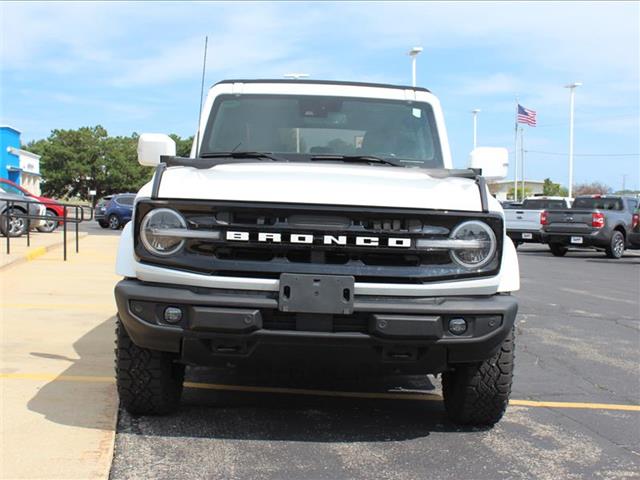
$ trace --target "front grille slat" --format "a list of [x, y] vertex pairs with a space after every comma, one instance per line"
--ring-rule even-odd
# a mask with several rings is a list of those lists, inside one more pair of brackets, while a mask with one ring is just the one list
[[[187, 219], [188, 228], [196, 230], [222, 230], [221, 240], [199, 239], [188, 239], [182, 252], [174, 256], [163, 258], [153, 257], [140, 246], [136, 244], [136, 252], [144, 262], [216, 275], [249, 276], [278, 279], [280, 272], [345, 275], [353, 276], [359, 281], [373, 281], [389, 283], [419, 283], [448, 279], [495, 275], [499, 269], [502, 246], [499, 240], [498, 252], [494, 260], [478, 271], [468, 271], [454, 263], [446, 250], [427, 251], [415, 249], [415, 239], [447, 239], [453, 228], [460, 223], [471, 218], [480, 218], [493, 228], [497, 239], [503, 238], [503, 223], [499, 215], [469, 212], [444, 212], [423, 210], [373, 209], [327, 206], [268, 204], [249, 204], [225, 202], [171, 201], [171, 207], [180, 211]], [[226, 231], [249, 232], [251, 241], [228, 241], [224, 239]], [[257, 233], [279, 233], [284, 241], [280, 243], [257, 242]], [[357, 236], [379, 237], [382, 246], [354, 245]], [[348, 237], [348, 245], [323, 244], [323, 235]], [[289, 242], [291, 233], [314, 236], [314, 244]], [[151, 202], [140, 202], [136, 214], [136, 229], [145, 212], [154, 207]], [[389, 238], [412, 239], [410, 248], [386, 245]]]

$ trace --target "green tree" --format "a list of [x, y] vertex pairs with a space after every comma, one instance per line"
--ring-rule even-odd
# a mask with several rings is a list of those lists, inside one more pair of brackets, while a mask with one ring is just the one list
[[[524, 192], [521, 185], [519, 183], [517, 193], [518, 191], [518, 199], [521, 200], [528, 197], [532, 195], [532, 191], [529, 187], [525, 187]], [[507, 199], [512, 200], [514, 199], [514, 187], [510, 188], [507, 194]]]
[[568, 190], [564, 187], [557, 183], [552, 182], [551, 178], [545, 178], [543, 188], [543, 195], [548, 196], [559, 196], [564, 197], [568, 196]]
[[57, 129], [46, 139], [33, 142], [27, 146], [28, 150], [41, 155], [41, 170], [43, 177], [42, 191], [46, 195], [65, 198], [72, 197], [88, 200], [90, 190], [96, 190], [94, 201], [105, 195], [126, 191], [136, 191], [151, 178], [152, 170], [138, 165], [136, 152], [137, 134], [130, 137], [109, 137], [106, 129], [99, 125], [94, 127], [83, 127], [76, 130]]
[[182, 138], [176, 134], [171, 134], [169, 135], [176, 143], [176, 155], [180, 157], [189, 157], [193, 143], [194, 137], [192, 136], [186, 138]]

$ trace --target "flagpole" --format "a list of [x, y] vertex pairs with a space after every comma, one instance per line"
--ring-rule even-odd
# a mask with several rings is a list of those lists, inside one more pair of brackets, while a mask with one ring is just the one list
[[519, 101], [517, 96], [515, 99], [515, 116], [514, 121], [515, 121], [514, 144], [514, 166], [515, 170], [514, 175], [514, 201], [517, 202], [518, 200], [518, 188], [517, 190], [518, 182], [518, 157], [517, 153], [518, 145], [518, 125], [517, 121], [518, 115], [518, 109]]
[[522, 198], [524, 201], [525, 197], [525, 159], [524, 136], [524, 129], [525, 128], [521, 127], [521, 136], [520, 140], [521, 152], [521, 164], [522, 186]]

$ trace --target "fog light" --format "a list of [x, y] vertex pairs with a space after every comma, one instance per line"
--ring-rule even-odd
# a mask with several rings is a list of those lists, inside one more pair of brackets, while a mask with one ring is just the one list
[[449, 321], [448, 327], [450, 332], [455, 335], [460, 335], [464, 334], [467, 330], [467, 321], [462, 318], [454, 318]]
[[181, 309], [177, 307], [167, 307], [164, 311], [164, 320], [169, 323], [177, 323], [181, 321], [183, 313]]

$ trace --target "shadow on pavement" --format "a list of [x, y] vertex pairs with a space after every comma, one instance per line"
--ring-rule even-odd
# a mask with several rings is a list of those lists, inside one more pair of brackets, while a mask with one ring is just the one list
[[[434, 431], [469, 431], [456, 428], [446, 420], [443, 404], [437, 397], [433, 400], [400, 400], [297, 395], [291, 394], [221, 391], [198, 388], [185, 388], [181, 408], [176, 414], [160, 417], [134, 417], [121, 410], [117, 432], [146, 436], [262, 440], [271, 441], [288, 440], [316, 442], [389, 442], [425, 437]], [[43, 352], [31, 352], [33, 356], [70, 364], [57, 379], [44, 385], [28, 403], [28, 408], [43, 415], [50, 421], [61, 424], [93, 429], [109, 429], [117, 406], [114, 383], [108, 379], [112, 376], [114, 317], [110, 317], [73, 343], [78, 358]], [[311, 375], [300, 372], [294, 375], [220, 373], [206, 368], [188, 368], [188, 382], [301, 389], [377, 393], [407, 390], [432, 393], [437, 389], [428, 376], [363, 377], [343, 372], [317, 372]], [[66, 376], [86, 378], [86, 381], [64, 381]]]
[[[107, 377], [113, 377], [113, 344], [115, 324], [115, 317], [110, 317], [78, 339], [73, 346], [79, 358], [75, 359], [64, 356], [43, 352], [31, 352], [32, 356], [49, 359], [54, 362], [71, 363], [56, 379], [44, 385], [28, 403], [29, 410], [42, 414], [49, 421], [65, 425], [94, 429], [113, 429], [113, 419], [117, 404], [114, 382]], [[86, 381], [66, 381], [62, 377], [73, 376], [86, 378]]]
[[[195, 388], [189, 388], [184, 391], [181, 409], [175, 414], [164, 417], [133, 417], [121, 409], [117, 433], [150, 436], [274, 441], [327, 442], [391, 442], [425, 437], [435, 431], [470, 431], [456, 428], [448, 423], [441, 400], [401, 400], [354, 398], [338, 398], [327, 396], [309, 396], [267, 393], [218, 391]], [[203, 378], [203, 370], [197, 369], [195, 373], [190, 372], [188, 381], [193, 381], [292, 388], [369, 392], [387, 392], [394, 387], [422, 391], [435, 389], [427, 377], [390, 377], [376, 380], [319, 378], [288, 380], [271, 378], [267, 381], [229, 375], [213, 378]]]

